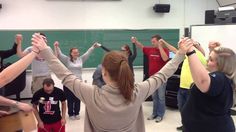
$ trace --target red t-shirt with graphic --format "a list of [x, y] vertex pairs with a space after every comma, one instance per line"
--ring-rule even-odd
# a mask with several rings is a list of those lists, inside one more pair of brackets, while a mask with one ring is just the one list
[[[154, 74], [160, 70], [167, 62], [168, 61], [164, 61], [161, 57], [160, 50], [158, 48], [152, 47], [143, 47], [143, 53], [147, 56], [148, 60], [148, 72], [149, 76], [153, 75]], [[168, 57], [169, 55], [169, 50], [167, 48], [163, 48], [165, 52], [167, 55]]]

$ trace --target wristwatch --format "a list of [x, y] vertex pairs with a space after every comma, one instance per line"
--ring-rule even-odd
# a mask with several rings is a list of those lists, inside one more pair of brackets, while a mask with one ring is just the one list
[[191, 55], [196, 53], [196, 51], [194, 50], [190, 52], [187, 52], [186, 54], [187, 56], [191, 56]]

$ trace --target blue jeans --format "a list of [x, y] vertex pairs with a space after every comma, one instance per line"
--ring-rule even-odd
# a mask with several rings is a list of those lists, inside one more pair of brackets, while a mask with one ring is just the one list
[[80, 103], [81, 101], [74, 95], [72, 91], [70, 91], [67, 87], [63, 86], [64, 92], [67, 99], [68, 113], [69, 116], [79, 115], [80, 109]]
[[165, 83], [159, 87], [152, 95], [153, 103], [153, 111], [152, 115], [156, 117], [157, 116], [161, 117], [162, 119], [165, 113], [165, 95], [166, 87], [166, 83]]
[[179, 88], [177, 96], [178, 106], [179, 111], [181, 112], [183, 107], [187, 101], [190, 94], [190, 89]]

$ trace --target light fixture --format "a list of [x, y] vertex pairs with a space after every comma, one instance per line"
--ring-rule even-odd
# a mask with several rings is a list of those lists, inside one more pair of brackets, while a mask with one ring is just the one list
[[225, 7], [220, 7], [218, 8], [219, 12], [224, 11], [231, 11], [236, 9], [232, 6], [227, 6]]

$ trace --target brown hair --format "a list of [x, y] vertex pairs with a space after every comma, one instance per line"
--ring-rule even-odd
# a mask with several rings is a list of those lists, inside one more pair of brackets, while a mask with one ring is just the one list
[[133, 54], [132, 53], [129, 46], [126, 44], [124, 45], [123, 46], [128, 53], [129, 56]]
[[155, 38], [158, 40], [162, 39], [163, 38], [159, 35], [157, 34], [151, 37], [152, 39]]
[[71, 54], [74, 49], [78, 49], [74, 47], [70, 49], [70, 55], [69, 53], [70, 59], [71, 60], [69, 61], [74, 62], [73, 58]]
[[[217, 55], [216, 62], [217, 60], [218, 71], [225, 73], [227, 77], [233, 81], [233, 86], [232, 84], [233, 90], [235, 93], [236, 83], [236, 55], [233, 50], [229, 49], [230, 48], [221, 47], [217, 47], [213, 49], [213, 53], [214, 51]], [[235, 99], [235, 94], [233, 94], [234, 96]]]
[[131, 102], [134, 88], [134, 79], [133, 74], [128, 64], [127, 56], [126, 58], [121, 52], [117, 51], [111, 51], [106, 54], [103, 59], [102, 65], [109, 74], [112, 80], [116, 82], [117, 82], [119, 88], [121, 93], [123, 96], [127, 101], [127, 103]]

